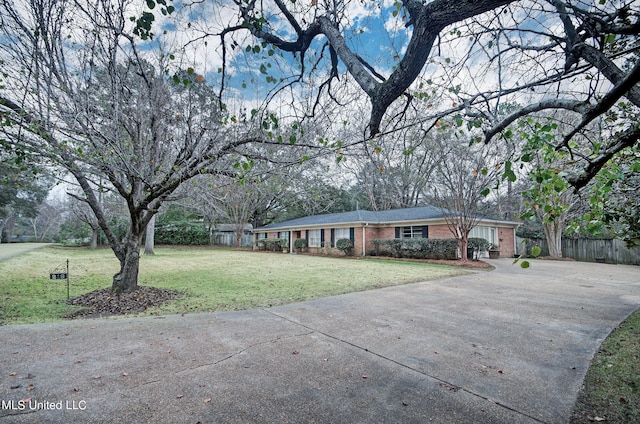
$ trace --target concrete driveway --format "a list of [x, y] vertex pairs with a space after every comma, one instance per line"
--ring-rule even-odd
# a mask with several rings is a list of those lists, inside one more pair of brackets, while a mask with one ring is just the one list
[[32, 250], [45, 247], [51, 245], [48, 243], [2, 243], [0, 246], [0, 261], [5, 260], [12, 257], [20, 255]]
[[0, 422], [191, 423], [566, 423], [592, 356], [608, 333], [640, 305], [640, 267], [564, 262], [536, 261], [525, 271], [505, 260], [498, 260], [495, 271], [357, 293], [261, 310], [147, 318], [116, 318], [0, 327]]

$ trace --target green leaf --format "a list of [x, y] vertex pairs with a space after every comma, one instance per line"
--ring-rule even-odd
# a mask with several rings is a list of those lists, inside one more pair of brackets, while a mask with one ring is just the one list
[[155, 1], [153, 0], [147, 0], [147, 7], [150, 9], [154, 9], [156, 5]]
[[542, 250], [541, 247], [537, 245], [532, 247], [531, 252], [532, 256], [537, 257], [540, 255]]
[[611, 44], [615, 42], [616, 36], [615, 34], [607, 34], [604, 39], [604, 43], [607, 44]]
[[526, 260], [520, 263], [521, 268], [526, 269], [530, 267], [530, 262]]

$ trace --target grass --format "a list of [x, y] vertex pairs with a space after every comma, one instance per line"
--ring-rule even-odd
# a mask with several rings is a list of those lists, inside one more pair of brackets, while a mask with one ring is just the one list
[[[336, 258], [205, 248], [166, 248], [157, 248], [155, 256], [141, 256], [139, 279], [139, 285], [178, 290], [185, 294], [181, 298], [159, 307], [146, 310], [145, 315], [171, 314], [189, 312], [235, 310], [266, 307], [345, 293], [439, 278], [464, 273], [461, 269], [446, 266], [422, 263], [365, 259]], [[0, 263], [0, 323], [30, 323], [60, 320], [62, 315], [73, 312], [79, 308], [64, 303], [67, 297], [66, 280], [49, 280], [49, 273], [69, 260], [70, 266], [70, 294], [72, 298], [94, 290], [111, 286], [112, 277], [119, 268], [117, 259], [109, 249], [94, 250], [65, 248], [48, 248], [36, 250]]]
[[587, 373], [572, 416], [571, 423], [576, 424], [587, 422], [625, 423], [640, 423], [640, 309], [629, 317], [618, 327], [610, 335], [602, 344], [595, 356]]

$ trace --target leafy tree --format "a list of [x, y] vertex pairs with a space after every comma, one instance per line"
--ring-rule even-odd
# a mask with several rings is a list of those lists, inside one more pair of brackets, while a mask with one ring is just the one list
[[523, 162], [531, 163], [533, 167], [529, 174], [531, 185], [523, 194], [526, 199], [527, 210], [520, 216], [525, 219], [537, 218], [542, 224], [543, 230], [549, 246], [549, 255], [553, 257], [562, 257], [562, 236], [574, 212], [574, 207], [578, 202], [578, 196], [570, 187], [566, 177], [570, 169], [571, 160], [566, 152], [558, 151], [554, 148], [554, 141], [560, 132], [558, 124], [554, 118], [544, 118], [540, 121], [529, 118], [520, 122], [520, 135], [527, 141], [523, 153]]
[[591, 210], [585, 216], [586, 228], [592, 232], [601, 232], [606, 229], [610, 230], [616, 237], [626, 242], [628, 247], [637, 246], [640, 242], [640, 152], [635, 148], [626, 152], [618, 154], [596, 177], [593, 188], [589, 191], [589, 203]]

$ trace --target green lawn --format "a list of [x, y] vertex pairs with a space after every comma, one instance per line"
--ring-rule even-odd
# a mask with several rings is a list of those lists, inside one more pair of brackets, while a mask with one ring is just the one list
[[[221, 248], [157, 248], [155, 256], [142, 256], [138, 284], [182, 291], [184, 296], [158, 308], [149, 309], [145, 314], [168, 314], [188, 312], [245, 309], [270, 306], [369, 289], [434, 279], [464, 273], [458, 268], [423, 263], [367, 259], [338, 258], [227, 250]], [[70, 296], [74, 297], [100, 288], [109, 287], [114, 273], [118, 271], [118, 262], [110, 249], [95, 250], [63, 248], [49, 248], [37, 250], [0, 263], [0, 323], [28, 323], [61, 320], [61, 316], [78, 309], [65, 303], [67, 295], [66, 280], [49, 280], [49, 273], [69, 259], [70, 267]]]
[[601, 345], [592, 362], [586, 376], [570, 422], [574, 424], [589, 422], [624, 423], [640, 423], [640, 310], [638, 310], [616, 328]]

